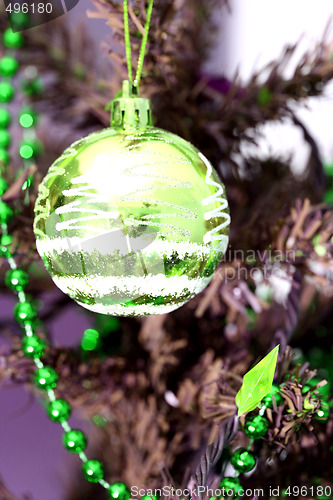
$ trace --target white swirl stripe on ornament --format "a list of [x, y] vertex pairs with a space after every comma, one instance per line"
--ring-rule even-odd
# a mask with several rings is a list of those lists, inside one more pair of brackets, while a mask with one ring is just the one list
[[211, 176], [213, 172], [211, 164], [203, 154], [200, 151], [198, 154], [201, 159], [205, 164], [207, 168], [207, 171], [205, 181], [208, 185], [215, 186], [218, 190], [214, 194], [209, 196], [201, 201], [202, 205], [205, 206], [214, 203], [221, 203], [220, 206], [208, 212], [205, 212], [204, 216], [206, 220], [209, 220], [216, 217], [220, 217], [226, 220], [218, 226], [211, 230], [207, 232], [204, 236], [203, 240], [205, 244], [209, 243], [212, 241], [219, 241], [224, 242], [225, 247], [225, 241], [228, 242], [228, 236], [221, 234], [215, 234], [230, 225], [231, 219], [229, 214], [223, 211], [228, 208], [228, 203], [226, 199], [221, 196], [224, 195], [222, 185], [212, 180]]
[[[185, 275], [179, 276], [171, 276], [167, 277], [162, 273], [154, 275], [150, 274], [147, 276], [133, 276], [124, 278], [123, 276], [99, 276], [101, 275], [90, 276], [88, 283], [85, 276], [78, 277], [75, 284], [80, 293], [90, 295], [92, 287], [98, 291], [100, 297], [106, 297], [113, 294], [114, 292], [134, 295], [139, 298], [142, 295], [150, 295], [154, 297], [160, 296], [171, 295], [177, 297], [181, 297], [186, 289], [194, 295], [210, 282], [210, 278], [194, 278], [192, 279]], [[73, 287], [73, 281], [71, 276], [59, 277], [55, 276], [53, 279], [58, 287], [67, 290]]]
[[[183, 244], [177, 244], [176, 247], [174, 242], [155, 239], [149, 247], [149, 254], [147, 250], [147, 258], [151, 252], [155, 252], [162, 255], [164, 254], [171, 257], [172, 253], [176, 248], [179, 258], [184, 259], [189, 253], [197, 254], [200, 259], [208, 258], [210, 254], [210, 250], [209, 248], [194, 242], [188, 241], [183, 242]], [[72, 247], [78, 247], [84, 240], [78, 237], [66, 238], [61, 237], [50, 240], [37, 240], [36, 243], [39, 253], [51, 256], [52, 252], [56, 251], [59, 253], [66, 251]], [[112, 231], [116, 231], [118, 229], [101, 231], [100, 234], [108, 234]], [[105, 248], [105, 254], [109, 250]], [[146, 254], [145, 249], [142, 253]]]

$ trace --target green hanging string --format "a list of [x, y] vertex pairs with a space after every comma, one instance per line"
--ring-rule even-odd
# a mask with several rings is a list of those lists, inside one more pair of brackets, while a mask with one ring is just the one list
[[128, 71], [129, 80], [134, 86], [138, 88], [141, 79], [144, 60], [147, 44], [152, 12], [153, 6], [153, 0], [149, 0], [147, 12], [147, 16], [145, 26], [145, 32], [143, 37], [139, 55], [138, 64], [135, 80], [133, 82], [132, 60], [131, 51], [130, 32], [129, 27], [128, 4], [127, 0], [123, 0], [124, 12], [124, 27], [125, 41], [126, 55]]

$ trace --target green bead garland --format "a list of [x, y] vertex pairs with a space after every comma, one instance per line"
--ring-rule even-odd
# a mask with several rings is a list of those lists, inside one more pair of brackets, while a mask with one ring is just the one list
[[46, 366], [41, 368], [40, 368], [35, 371], [34, 378], [35, 385], [40, 389], [47, 390], [55, 388], [57, 384], [58, 380], [58, 376], [54, 369], [50, 367]]
[[63, 444], [66, 449], [72, 453], [80, 453], [86, 448], [87, 444], [87, 439], [85, 435], [82, 431], [73, 429], [67, 432], [63, 435]]
[[18, 323], [23, 324], [30, 323], [34, 320], [35, 320], [37, 316], [37, 312], [35, 308], [31, 303], [27, 302], [23, 302], [15, 305], [14, 310], [14, 317]]
[[90, 482], [96, 483], [102, 479], [103, 479], [104, 475], [104, 468], [102, 463], [98, 460], [95, 460], [91, 459], [93, 460], [88, 460], [83, 464], [82, 469], [84, 477]]
[[224, 488], [225, 492], [228, 492], [228, 490], [233, 490], [233, 494], [232, 498], [236, 500], [240, 498], [240, 495], [237, 493], [242, 489], [242, 485], [237, 477], [226, 477], [224, 478], [223, 478], [219, 486], [220, 489]]
[[238, 448], [240, 449], [236, 450], [231, 459], [231, 462], [234, 468], [239, 472], [243, 473], [251, 471], [255, 466], [256, 465], [256, 461], [255, 457], [252, 452], [249, 451], [245, 448]]
[[44, 355], [44, 350], [46, 345], [45, 341], [39, 337], [35, 335], [31, 335], [33, 336], [27, 336], [22, 339], [22, 350], [25, 356], [31, 358], [39, 358]]
[[257, 439], [261, 438], [267, 433], [268, 427], [268, 422], [266, 418], [260, 415], [256, 415], [254, 416], [248, 416], [245, 423], [244, 430], [245, 434], [252, 439]]
[[130, 496], [131, 496], [130, 491], [126, 485], [122, 482], [118, 482], [114, 483], [109, 487], [108, 492], [110, 498], [116, 500], [129, 500]]
[[10, 125], [11, 119], [10, 113], [4, 108], [0, 108], [0, 128], [3, 129], [7, 128]]
[[47, 407], [47, 413], [49, 417], [52, 421], [57, 423], [66, 421], [69, 417], [71, 413], [71, 407], [68, 402], [62, 399], [57, 399], [55, 400], [50, 402]]
[[6, 272], [5, 277], [5, 283], [7, 287], [13, 290], [18, 291], [24, 290], [27, 286], [29, 282], [29, 276], [27, 272], [23, 270], [19, 269], [14, 269]]

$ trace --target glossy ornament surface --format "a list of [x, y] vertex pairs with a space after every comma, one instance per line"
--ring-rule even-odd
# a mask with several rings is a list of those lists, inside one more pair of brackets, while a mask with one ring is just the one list
[[[151, 126], [148, 118], [137, 127], [120, 125], [116, 106], [114, 126], [92, 134], [70, 146], [52, 166], [40, 186], [36, 203], [34, 228], [38, 251], [57, 286], [82, 306], [97, 313], [125, 316], [135, 316], [166, 313], [183, 305], [208, 285], [219, 262], [226, 251], [230, 219], [224, 187], [208, 160], [192, 145], [174, 134]], [[150, 101], [138, 97], [138, 101]]]

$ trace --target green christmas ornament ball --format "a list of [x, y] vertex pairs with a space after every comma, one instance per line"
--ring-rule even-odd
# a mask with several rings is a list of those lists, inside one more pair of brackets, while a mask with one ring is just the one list
[[227, 248], [230, 219], [224, 186], [209, 162], [194, 146], [172, 133], [153, 127], [149, 100], [132, 93], [129, 83], [124, 81], [122, 95], [111, 102], [111, 127], [92, 134], [71, 145], [52, 166], [40, 186], [35, 208], [34, 228], [38, 251], [57, 286], [82, 306], [97, 313], [124, 316], [140, 316], [170, 312], [186, 303], [208, 285]]

